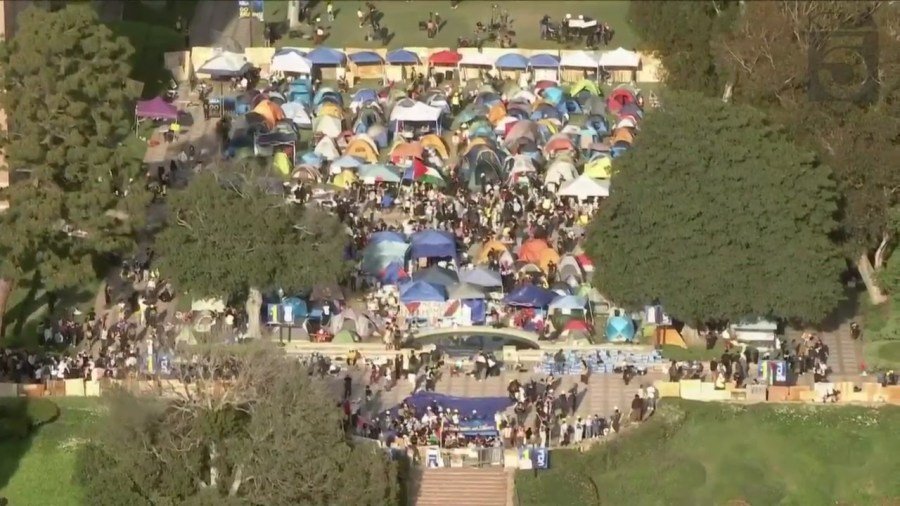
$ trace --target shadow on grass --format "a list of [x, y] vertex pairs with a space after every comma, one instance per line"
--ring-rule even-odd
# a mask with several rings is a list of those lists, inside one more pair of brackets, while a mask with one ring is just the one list
[[[46, 425], [54, 422], [59, 418], [60, 412], [59, 407], [54, 403], [45, 399], [11, 398], [0, 398], [0, 490], [4, 489], [18, 470], [21, 459], [30, 451], [34, 439], [41, 428]], [[5, 499], [0, 495], [0, 504]]]

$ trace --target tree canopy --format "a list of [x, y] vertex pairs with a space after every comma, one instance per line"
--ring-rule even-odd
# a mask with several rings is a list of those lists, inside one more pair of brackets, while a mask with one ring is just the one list
[[205, 172], [196, 176], [185, 189], [171, 192], [167, 198], [168, 214], [167, 226], [156, 236], [155, 250], [159, 258], [158, 266], [162, 274], [196, 297], [218, 296], [223, 297], [239, 296], [252, 288], [264, 290], [281, 288], [288, 292], [304, 291], [319, 283], [339, 281], [348, 271], [349, 263], [343, 258], [348, 239], [343, 225], [333, 216], [323, 211], [285, 203], [281, 196], [272, 194], [254, 177], [252, 169], [245, 167], [224, 167], [221, 172]]
[[36, 269], [44, 286], [52, 290], [73, 286], [95, 276], [106, 264], [106, 258], [133, 249], [135, 232], [142, 224], [147, 193], [135, 182], [141, 170], [140, 162], [122, 144], [130, 132], [134, 99], [125, 86], [130, 70], [127, 62], [132, 50], [126, 39], [114, 36], [98, 19], [88, 4], [74, 4], [53, 12], [31, 7], [17, 17], [18, 26], [14, 38], [0, 50], [0, 76], [3, 86], [0, 102], [8, 116], [8, 129], [3, 138], [9, 171], [28, 177], [15, 177], [5, 193], [12, 207], [0, 215], [0, 246], [6, 275], [18, 276]]
[[648, 113], [634, 148], [621, 158], [611, 181], [614, 190], [589, 230], [586, 247], [599, 266], [595, 281], [599, 289], [617, 303], [633, 309], [658, 300], [674, 317], [693, 323], [771, 316], [817, 322], [836, 306], [842, 295], [839, 276], [845, 266], [831, 237], [835, 230], [838, 198], [830, 170], [819, 163], [814, 154], [798, 149], [757, 110], [689, 93], [665, 94], [662, 109]]
[[[311, 378], [307, 369], [264, 346], [252, 346], [233, 353], [220, 351], [201, 354], [199, 367], [191, 372], [191, 381], [174, 390], [167, 401], [157, 397], [137, 397], [122, 391], [108, 398], [109, 412], [98, 425], [96, 436], [78, 453], [76, 478], [85, 488], [87, 495], [95, 505], [258, 505], [262, 506], [319, 505], [389, 505], [399, 503], [397, 468], [377, 445], [354, 443], [342, 429], [342, 413], [326, 393], [324, 385]], [[222, 377], [215, 374], [230, 370], [227, 391], [213, 386]]]

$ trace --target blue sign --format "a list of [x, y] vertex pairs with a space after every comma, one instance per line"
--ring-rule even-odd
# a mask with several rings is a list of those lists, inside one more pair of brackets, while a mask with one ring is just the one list
[[536, 447], [531, 450], [532, 464], [534, 469], [549, 469], [549, 450], [545, 447]]

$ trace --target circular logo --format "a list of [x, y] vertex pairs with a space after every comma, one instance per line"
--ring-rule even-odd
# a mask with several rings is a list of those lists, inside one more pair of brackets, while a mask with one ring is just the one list
[[823, 88], [834, 98], [851, 98], [860, 92], [866, 85], [871, 76], [869, 67], [865, 58], [857, 47], [844, 46], [829, 48], [824, 51], [822, 65], [817, 69], [817, 76]]

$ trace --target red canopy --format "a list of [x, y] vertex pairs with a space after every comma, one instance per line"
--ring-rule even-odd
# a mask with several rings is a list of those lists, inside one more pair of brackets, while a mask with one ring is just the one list
[[445, 50], [432, 54], [429, 58], [429, 63], [433, 65], [440, 65], [455, 66], [461, 61], [462, 55], [455, 51], [449, 50]]

